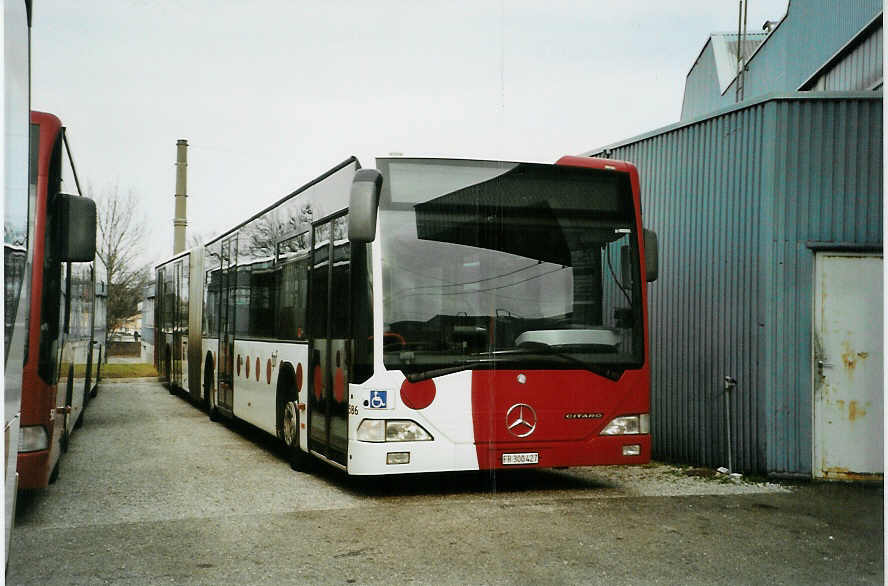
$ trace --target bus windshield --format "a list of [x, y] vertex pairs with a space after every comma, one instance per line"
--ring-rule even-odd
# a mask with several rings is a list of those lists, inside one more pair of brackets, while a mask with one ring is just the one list
[[566, 166], [462, 160], [380, 159], [377, 164], [384, 177], [379, 213], [383, 271], [384, 364], [389, 369], [399, 369], [413, 379], [468, 368], [584, 368], [616, 379], [627, 368], [642, 366], [643, 359], [642, 298], [636, 216], [630, 183], [626, 174]]

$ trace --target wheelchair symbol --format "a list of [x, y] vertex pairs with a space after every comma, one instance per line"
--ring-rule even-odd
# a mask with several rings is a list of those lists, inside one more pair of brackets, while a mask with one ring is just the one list
[[374, 409], [383, 409], [387, 407], [387, 391], [371, 391], [370, 394], [369, 408]]

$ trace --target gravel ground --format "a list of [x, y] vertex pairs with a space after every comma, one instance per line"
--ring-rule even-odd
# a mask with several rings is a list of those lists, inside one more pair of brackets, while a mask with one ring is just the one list
[[760, 482], [719, 474], [713, 470], [696, 468], [681, 467], [655, 462], [647, 466], [633, 467], [614, 466], [579, 469], [574, 472], [584, 477], [590, 477], [623, 489], [627, 496], [675, 496], [748, 494], [790, 492], [791, 488], [773, 482]]
[[246, 425], [211, 423], [204, 412], [150, 380], [105, 382], [62, 463], [60, 479], [50, 488], [21, 497], [11, 544], [7, 583], [46, 586], [57, 584], [401, 584], [726, 584], [880, 584], [883, 578], [883, 494], [880, 486], [804, 483], [788, 486], [715, 476], [713, 471], [655, 463], [638, 467], [610, 467], [402, 476], [358, 482], [327, 466], [307, 475], [290, 470], [275, 439]]

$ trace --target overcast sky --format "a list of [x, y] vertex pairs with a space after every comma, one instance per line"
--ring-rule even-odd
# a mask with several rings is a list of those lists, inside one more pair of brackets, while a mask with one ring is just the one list
[[[121, 193], [137, 193], [151, 238], [144, 260], [157, 261], [171, 255], [176, 139], [189, 140], [188, 194], [189, 235], [221, 233], [353, 154], [368, 168], [378, 155], [475, 157], [550, 162], [678, 121], [685, 78], [711, 31], [736, 31], [738, 0], [519, 1], [451, 0], [444, 2], [399, 1], [171, 0], [35, 0], [32, 36], [32, 108], [52, 112], [66, 124], [80, 180], [100, 192], [117, 185]], [[749, 0], [748, 29], [758, 33], [764, 20], [783, 17], [788, 0]]]

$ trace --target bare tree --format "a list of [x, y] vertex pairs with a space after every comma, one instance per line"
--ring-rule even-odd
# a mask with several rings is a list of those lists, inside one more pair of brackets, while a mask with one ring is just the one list
[[108, 338], [121, 328], [124, 319], [136, 313], [138, 304], [142, 299], [144, 288], [151, 280], [150, 264], [140, 260], [147, 229], [142, 221], [138, 198], [132, 190], [121, 196], [118, 184], [113, 184], [97, 194], [87, 185], [87, 192], [91, 194], [97, 205], [97, 225], [98, 233], [97, 254], [106, 266], [108, 282]]
[[217, 236], [217, 231], [211, 230], [204, 233], [193, 232], [188, 235], [187, 242], [187, 248], [192, 249], [203, 245], [213, 239]]
[[310, 203], [299, 205], [293, 205], [274, 210], [258, 218], [243, 228], [243, 237], [247, 239], [246, 244], [246, 249], [253, 258], [275, 258], [278, 244], [287, 239], [310, 229], [313, 218], [313, 211]]

